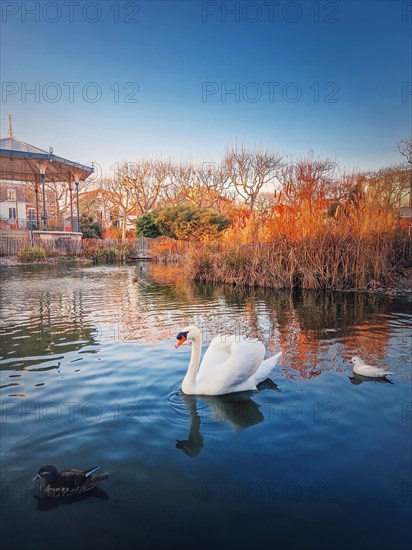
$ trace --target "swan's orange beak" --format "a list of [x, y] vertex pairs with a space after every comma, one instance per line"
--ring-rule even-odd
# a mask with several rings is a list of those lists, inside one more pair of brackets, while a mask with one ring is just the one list
[[182, 334], [181, 338], [180, 338], [175, 346], [175, 348], [177, 348], [181, 345], [186, 341], [186, 337], [183, 335]]

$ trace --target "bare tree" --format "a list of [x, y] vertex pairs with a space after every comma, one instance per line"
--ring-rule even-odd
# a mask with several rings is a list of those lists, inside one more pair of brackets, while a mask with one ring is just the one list
[[169, 176], [171, 185], [168, 190], [169, 191], [167, 199], [179, 204], [183, 204], [187, 201], [187, 197], [190, 196], [190, 191], [197, 183], [197, 175], [195, 167], [190, 163], [181, 163], [177, 164], [170, 164], [170, 169]]
[[238, 194], [246, 203], [251, 213], [253, 212], [258, 195], [263, 190], [265, 186], [273, 185], [276, 179], [283, 162], [282, 156], [280, 154], [267, 151], [262, 152], [258, 151], [247, 150], [242, 146], [239, 150], [235, 147], [227, 150], [225, 156], [222, 167], [228, 179]]
[[295, 162], [291, 162], [282, 167], [279, 174], [279, 178], [282, 188], [281, 192], [276, 194], [278, 201], [295, 207], [299, 205], [303, 202], [309, 203], [329, 197], [334, 193], [336, 180], [337, 163], [329, 159], [314, 159], [313, 153], [309, 153], [306, 157], [299, 159]]
[[405, 138], [400, 140], [397, 144], [397, 149], [401, 155], [405, 157], [407, 162], [409, 165], [410, 174], [409, 181], [409, 208], [412, 209], [412, 138]]
[[400, 154], [405, 157], [408, 164], [412, 166], [412, 138], [405, 138], [403, 139], [402, 139], [398, 142], [396, 147]]
[[122, 231], [122, 239], [126, 239], [127, 221], [131, 221], [130, 217], [134, 211], [133, 192], [127, 180], [124, 172], [120, 168], [113, 178], [105, 181], [102, 186], [107, 193], [111, 204], [111, 208], [112, 218], [120, 224]]
[[226, 196], [230, 183], [226, 173], [222, 170], [220, 165], [207, 163], [204, 163], [200, 166], [195, 166], [191, 164], [181, 165], [183, 164], [172, 166], [171, 179], [173, 184], [174, 198], [174, 202], [180, 204], [188, 204], [195, 207], [212, 209], [224, 215], [228, 214], [232, 207], [230, 199]]
[[167, 188], [171, 185], [170, 178], [170, 162], [159, 160], [142, 160], [135, 163], [124, 163], [120, 168], [121, 180], [132, 192], [135, 210], [137, 216], [148, 212], [156, 208], [163, 199], [167, 198]]
[[369, 197], [389, 210], [393, 208], [398, 212], [400, 207], [405, 205], [410, 194], [410, 184], [411, 170], [406, 168], [402, 165], [398, 166], [388, 167], [375, 172], [368, 173], [365, 177], [365, 181], [364, 185], [365, 191]]
[[255, 206], [256, 210], [259, 214], [259, 217], [262, 223], [266, 223], [266, 221], [270, 218], [273, 213], [273, 210], [276, 205], [276, 201], [274, 193], [268, 192], [262, 192], [258, 194], [255, 202]]
[[232, 208], [228, 208], [228, 203], [231, 202], [229, 195], [230, 180], [227, 173], [222, 166], [217, 164], [204, 163], [196, 169], [197, 181], [197, 185], [195, 191], [196, 205], [201, 207], [213, 209], [224, 215]]
[[94, 189], [84, 192], [80, 196], [80, 210], [82, 214], [86, 214], [94, 219], [100, 219], [104, 229], [109, 229], [111, 223], [110, 216], [112, 214], [113, 204], [111, 198], [112, 196], [110, 192], [105, 189], [107, 186], [104, 180], [100, 179], [94, 181]]

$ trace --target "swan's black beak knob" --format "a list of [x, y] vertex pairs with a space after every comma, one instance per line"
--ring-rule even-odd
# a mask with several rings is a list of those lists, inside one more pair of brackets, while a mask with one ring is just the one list
[[175, 348], [177, 348], [184, 343], [187, 339], [187, 333], [182, 333], [180, 332], [176, 337], [178, 341], [176, 345], [175, 344]]

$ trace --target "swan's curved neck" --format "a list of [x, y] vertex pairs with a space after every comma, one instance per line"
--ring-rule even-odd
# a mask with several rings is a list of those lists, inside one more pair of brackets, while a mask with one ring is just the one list
[[184, 379], [182, 384], [182, 388], [184, 393], [190, 393], [191, 389], [195, 387], [197, 374], [199, 369], [201, 354], [202, 340], [200, 332], [192, 338], [192, 347], [191, 358], [186, 375]]

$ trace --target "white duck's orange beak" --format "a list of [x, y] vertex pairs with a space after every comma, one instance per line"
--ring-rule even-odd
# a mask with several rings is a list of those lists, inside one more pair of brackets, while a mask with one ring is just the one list
[[180, 338], [175, 346], [175, 348], [177, 348], [185, 342], [187, 338], [183, 335], [182, 334], [181, 338]]

